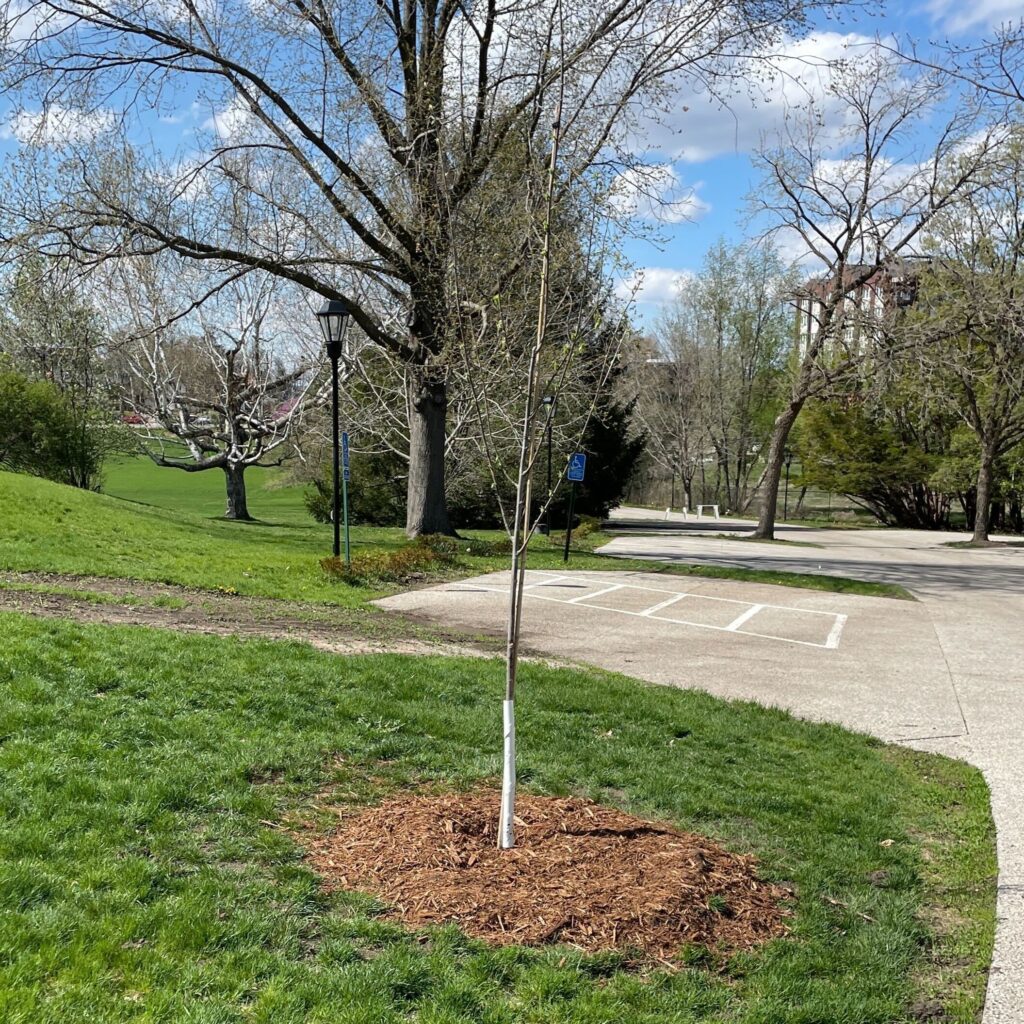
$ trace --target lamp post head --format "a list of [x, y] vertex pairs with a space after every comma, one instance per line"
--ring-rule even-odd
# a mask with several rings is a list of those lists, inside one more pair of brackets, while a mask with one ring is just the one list
[[794, 458], [794, 454], [793, 450], [786, 448], [784, 457], [787, 470], [791, 465]]
[[324, 338], [328, 355], [333, 362], [341, 358], [350, 316], [350, 311], [347, 303], [339, 299], [327, 299], [318, 311], [317, 315]]

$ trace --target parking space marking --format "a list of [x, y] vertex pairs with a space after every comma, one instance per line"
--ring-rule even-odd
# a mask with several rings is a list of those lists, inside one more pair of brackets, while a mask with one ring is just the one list
[[629, 585], [622, 584], [616, 584], [597, 591], [593, 593], [580, 595], [567, 600], [565, 603], [576, 604], [584, 601], [588, 601], [592, 599], [614, 591], [623, 589]]
[[830, 632], [825, 645], [827, 649], [838, 649], [840, 637], [848, 618], [847, 614], [841, 614], [837, 613], [835, 622]]
[[[524, 596], [562, 604], [572, 604], [617, 614], [644, 618], [671, 624], [758, 638], [820, 649], [838, 650], [842, 633], [848, 618], [846, 614], [820, 610], [749, 602], [735, 599], [693, 594], [640, 584], [628, 583], [608, 584], [601, 589], [569, 598], [538, 592], [545, 587], [557, 587], [570, 581], [587, 582], [587, 576], [582, 573], [571, 576], [532, 569], [532, 573], [542, 574], [544, 578], [524, 585]], [[788, 612], [809, 616], [826, 616], [833, 620], [825, 641], [821, 643], [742, 628], [762, 611]], [[744, 610], [725, 626], [683, 619], [656, 614], [688, 597], [703, 601], [715, 601], [743, 606]], [[593, 603], [593, 598], [625, 590], [636, 590], [670, 595], [662, 600], [640, 611]], [[507, 595], [507, 587], [476, 584], [473, 589]], [[590, 581], [592, 585], [606, 584], [607, 580], [598, 579]], [[449, 589], [462, 590], [457, 584]]]
[[648, 617], [652, 616], [657, 612], [670, 606], [688, 596], [686, 593], [678, 593], [673, 596], [644, 610], [639, 614], [643, 617]]
[[738, 631], [740, 626], [766, 607], [762, 604], [757, 604], [752, 606], [742, 613], [734, 620], [725, 627], [725, 630], [733, 632]]

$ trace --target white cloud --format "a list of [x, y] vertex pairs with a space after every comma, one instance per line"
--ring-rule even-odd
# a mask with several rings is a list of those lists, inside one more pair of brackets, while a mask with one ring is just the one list
[[751, 63], [746, 80], [748, 90], [740, 88], [727, 107], [705, 94], [681, 93], [670, 109], [642, 118], [634, 145], [637, 149], [648, 148], [678, 161], [701, 162], [722, 155], [753, 152], [766, 136], [770, 138], [779, 132], [788, 114], [813, 102], [817, 110], [827, 119], [831, 117], [839, 128], [843, 117], [839, 103], [830, 96], [829, 89], [833, 63], [842, 59], [853, 60], [873, 47], [876, 41], [862, 34], [821, 31], [785, 44], [755, 67]]
[[90, 141], [113, 128], [116, 122], [113, 112], [105, 110], [82, 111], [56, 104], [52, 104], [41, 111], [18, 111], [0, 131], [0, 138], [14, 138], [25, 144], [40, 146], [59, 146]]
[[73, 21], [73, 17], [70, 13], [56, 12], [47, 5], [21, 0], [15, 0], [6, 11], [6, 30], [2, 39], [3, 48], [16, 51], [25, 49], [59, 32]]
[[970, 3], [965, 3], [961, 0], [931, 0], [927, 8], [935, 20], [941, 23], [946, 30], [956, 34], [977, 28], [989, 28], [1017, 21], [1021, 18], [1021, 7], [1020, 0], [974, 0]]
[[662, 267], [648, 267], [639, 270], [617, 284], [615, 291], [617, 297], [624, 300], [659, 305], [670, 303], [679, 295], [681, 289], [693, 276], [691, 271]]
[[710, 211], [710, 205], [697, 194], [703, 182], [686, 185], [671, 164], [653, 164], [629, 169], [618, 176], [612, 186], [612, 206], [619, 214], [644, 220], [672, 224], [700, 219]]
[[221, 140], [225, 142], [235, 140], [249, 132], [256, 122], [248, 103], [241, 96], [236, 96], [222, 109], [215, 112], [203, 122], [202, 128], [214, 131]]

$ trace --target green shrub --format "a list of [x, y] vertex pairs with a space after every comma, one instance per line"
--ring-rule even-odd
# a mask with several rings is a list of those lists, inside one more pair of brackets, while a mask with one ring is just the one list
[[421, 578], [427, 573], [455, 565], [455, 556], [441, 549], [433, 547], [429, 542], [430, 538], [422, 537], [395, 551], [374, 553], [356, 556], [347, 566], [342, 558], [334, 556], [320, 560], [321, 567], [330, 579], [352, 585], [360, 585], [390, 583], [405, 583]]
[[416, 543], [421, 544], [437, 552], [449, 556], [454, 560], [460, 556], [489, 557], [498, 557], [512, 553], [511, 541], [506, 537], [495, 540], [490, 540], [475, 538], [459, 538], [439, 534], [435, 535], [426, 535], [419, 538]]
[[[353, 453], [350, 459], [351, 477], [348, 486], [350, 520], [354, 525], [397, 526], [405, 523], [406, 486], [407, 464], [399, 457], [390, 452], [373, 454]], [[331, 522], [333, 499], [332, 466], [326, 463], [304, 496], [305, 507], [314, 520], [323, 523]]]
[[[573, 540], [580, 540], [596, 532], [600, 532], [602, 528], [602, 519], [592, 516], [583, 515], [574, 517]], [[565, 530], [553, 531], [549, 534], [549, 541], [556, 546], [564, 546], [565, 536]]]
[[321, 567], [330, 579], [353, 585], [408, 583], [457, 565], [459, 556], [495, 557], [511, 553], [511, 542], [506, 538], [494, 541], [471, 538], [458, 538], [442, 535], [424, 535], [395, 551], [359, 555], [347, 566], [342, 558], [329, 557], [321, 560]]
[[111, 423], [105, 423], [99, 415], [89, 410], [77, 409], [50, 381], [34, 381], [0, 363], [0, 468], [22, 472], [90, 490], [97, 490], [103, 462], [108, 455], [127, 449], [125, 430]]

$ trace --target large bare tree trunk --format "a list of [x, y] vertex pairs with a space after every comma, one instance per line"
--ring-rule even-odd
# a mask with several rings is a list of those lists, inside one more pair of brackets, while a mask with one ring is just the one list
[[984, 544], [988, 542], [989, 520], [992, 497], [992, 489], [994, 473], [995, 453], [994, 445], [982, 443], [981, 456], [977, 480], [977, 490], [973, 530], [972, 543]]
[[804, 399], [798, 399], [790, 402], [776, 419], [769, 447], [762, 484], [763, 501], [758, 524], [752, 536], [764, 540], [773, 540], [777, 511], [778, 493], [785, 455], [786, 446], [790, 432], [804, 404]]
[[447, 386], [440, 372], [423, 367], [412, 367], [408, 375], [408, 395], [410, 416], [409, 460], [406, 533], [411, 537], [429, 534], [455, 535], [449, 520], [445, 494], [445, 465]]
[[247, 508], [246, 491], [244, 477], [245, 465], [225, 465], [224, 469], [226, 485], [227, 499], [225, 518], [235, 520], [252, 520]]

